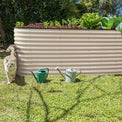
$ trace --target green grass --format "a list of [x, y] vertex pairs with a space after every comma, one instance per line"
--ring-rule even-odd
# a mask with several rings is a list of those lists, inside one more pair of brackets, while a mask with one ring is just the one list
[[122, 120], [121, 102], [122, 94], [121, 96], [122, 90], [121, 86], [122, 76], [107, 75], [103, 76], [93, 75], [81, 75], [77, 77], [79, 82], [73, 83], [67, 83], [63, 81], [61, 76], [48, 76], [48, 83], [37, 84], [33, 77], [23, 77], [17, 76], [16, 81], [10, 85], [6, 85], [7, 82], [3, 66], [3, 59], [5, 54], [2, 50], [0, 53], [0, 122], [121, 122]]

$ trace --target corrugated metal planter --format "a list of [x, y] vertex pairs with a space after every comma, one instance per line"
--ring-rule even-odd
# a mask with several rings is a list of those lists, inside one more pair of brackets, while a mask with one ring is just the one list
[[17, 74], [25, 76], [26, 75], [31, 75], [29, 71], [31, 70], [36, 72], [39, 68], [48, 67], [50, 70], [50, 75], [57, 75], [59, 74], [55, 69], [56, 66], [59, 66], [61, 70], [63, 70], [67, 68], [74, 68], [78, 70], [81, 69], [81, 73], [84, 74], [122, 74], [122, 36], [120, 32], [119, 31], [109, 30], [80, 30], [58, 29], [32, 29], [20, 28], [16, 28], [14, 29], [15, 37], [15, 42], [17, 50], [18, 62], [18, 67]]

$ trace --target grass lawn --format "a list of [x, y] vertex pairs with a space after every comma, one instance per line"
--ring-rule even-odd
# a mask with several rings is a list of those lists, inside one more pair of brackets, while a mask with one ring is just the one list
[[47, 83], [38, 84], [33, 77], [23, 77], [17, 76], [16, 81], [10, 85], [5, 85], [7, 83], [3, 65], [3, 59], [6, 54], [2, 51], [0, 51], [0, 122], [56, 122], [121, 122], [122, 120], [121, 100], [122, 96], [122, 88], [121, 84], [122, 80], [122, 76], [107, 75], [103, 76], [93, 75], [81, 75], [77, 77], [79, 82], [73, 83], [66, 83], [61, 76], [49, 76]]

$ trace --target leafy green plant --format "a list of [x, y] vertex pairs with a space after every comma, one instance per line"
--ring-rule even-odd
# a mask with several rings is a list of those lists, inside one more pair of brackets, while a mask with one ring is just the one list
[[115, 29], [120, 23], [121, 21], [122, 23], [122, 17], [116, 17], [115, 19], [114, 17], [113, 24], [113, 28], [111, 29]]
[[86, 29], [99, 29], [100, 27], [100, 22], [102, 19], [102, 17], [97, 13], [87, 13], [83, 14], [83, 15], [81, 19], [82, 19], [82, 26]]
[[45, 21], [44, 24], [46, 28], [48, 27], [49, 23], [48, 21]]
[[71, 26], [72, 25], [72, 21], [68, 18], [67, 20], [68, 22], [68, 26]]
[[78, 27], [82, 27], [82, 20], [81, 17], [78, 21]]
[[56, 20], [55, 21], [55, 26], [58, 26], [60, 29], [61, 26], [60, 22]]
[[78, 23], [78, 19], [74, 18], [71, 19], [72, 25], [72, 26], [76, 26]]
[[49, 23], [51, 27], [54, 27], [54, 22], [53, 21], [49, 21], [51, 22]]
[[20, 27], [24, 26], [24, 23], [19, 21], [17, 21], [15, 25], [15, 27]]
[[66, 20], [62, 19], [62, 23], [63, 27], [65, 24], [66, 26], [68, 22]]
[[102, 21], [101, 22], [101, 28], [104, 29], [111, 29], [113, 25], [113, 22], [108, 20], [110, 19], [107, 17], [103, 17]]
[[116, 28], [116, 30], [119, 30], [122, 34], [122, 21]]
[[101, 28], [104, 29], [116, 29], [116, 28], [120, 23], [121, 21], [122, 23], [122, 17], [103, 17], [101, 24]]

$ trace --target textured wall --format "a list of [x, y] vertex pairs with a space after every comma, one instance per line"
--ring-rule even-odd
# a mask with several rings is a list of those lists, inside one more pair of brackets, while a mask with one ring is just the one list
[[50, 70], [50, 75], [57, 75], [59, 74], [56, 70], [55, 72], [55, 67], [58, 66], [63, 72], [67, 68], [73, 68], [77, 69], [78, 72], [80, 69], [83, 74], [122, 74], [122, 36], [120, 32], [119, 31], [109, 30], [76, 30], [46, 29], [27, 29], [15, 28], [14, 33], [15, 31], [15, 43], [17, 48], [18, 64], [18, 69], [17, 73], [24, 76], [26, 75], [30, 75], [30, 70], [34, 71], [34, 72], [38, 70], [39, 68], [48, 67]]

